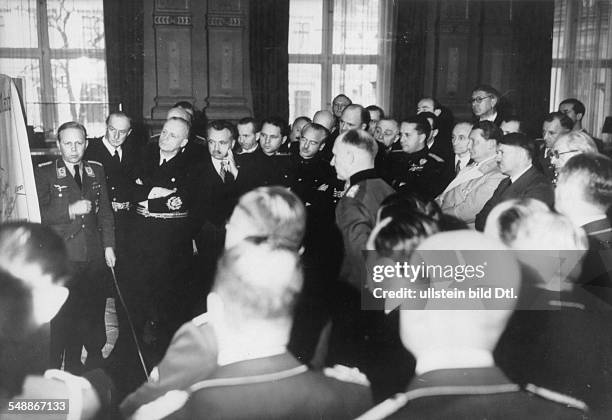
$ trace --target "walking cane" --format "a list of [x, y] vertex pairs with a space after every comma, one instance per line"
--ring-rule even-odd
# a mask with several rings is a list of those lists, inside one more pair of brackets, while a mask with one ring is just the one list
[[130, 316], [130, 313], [127, 306], [119, 287], [114, 268], [110, 267], [112, 274], [114, 285], [121, 303], [125, 311], [128, 324], [132, 337], [134, 341], [143, 370], [146, 378], [149, 377], [138, 339], [135, 330], [133, 323]]

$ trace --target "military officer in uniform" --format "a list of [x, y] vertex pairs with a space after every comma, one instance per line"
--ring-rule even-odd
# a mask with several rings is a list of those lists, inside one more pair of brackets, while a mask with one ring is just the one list
[[366, 337], [368, 333], [366, 326], [370, 319], [366, 311], [361, 311], [361, 303], [360, 294], [365, 284], [365, 265], [362, 253], [365, 249], [368, 238], [375, 224], [377, 212], [382, 201], [394, 192], [393, 188], [380, 178], [374, 168], [374, 163], [377, 152], [377, 143], [367, 131], [359, 129], [353, 129], [339, 135], [334, 144], [332, 164], [335, 168], [338, 178], [347, 182], [348, 189], [336, 206], [336, 223], [342, 235], [344, 256], [339, 277], [340, 281], [335, 283], [335, 298], [332, 317], [332, 329], [327, 363], [338, 363], [355, 366], [366, 370], [369, 359], [366, 355]]
[[[444, 302], [445, 307], [441, 310], [406, 310], [400, 312], [400, 336], [404, 345], [416, 358], [416, 376], [410, 383], [405, 392], [383, 402], [364, 414], [360, 419], [446, 419], [450, 418], [473, 419], [582, 419], [587, 417], [587, 406], [583, 401], [534, 385], [528, 385], [524, 388], [509, 380], [495, 364], [492, 352], [508, 321], [516, 304], [516, 299], [510, 299], [491, 310], [466, 310], [463, 299], [449, 299]], [[437, 234], [423, 241], [416, 251], [437, 251], [420, 253], [419, 263], [438, 264], [441, 260], [440, 255], [449, 255], [443, 263], [451, 265], [480, 264], [483, 257], [473, 250], [501, 250], [486, 269], [486, 276], [495, 276], [504, 270], [504, 287], [519, 289], [521, 280], [519, 265], [512, 253], [501, 251], [506, 248], [502, 243], [477, 232], [464, 230]], [[440, 278], [431, 278], [432, 284]]]
[[192, 241], [195, 229], [191, 222], [189, 211], [196, 206], [197, 175], [201, 170], [183, 149], [188, 142], [189, 124], [180, 118], [171, 118], [164, 124], [158, 144], [152, 144], [146, 151], [140, 167], [137, 171], [133, 200], [135, 216], [129, 239], [132, 245], [128, 256], [132, 263], [123, 283], [128, 305], [138, 334], [146, 345], [144, 353], [152, 366], [159, 360], [176, 329], [188, 318], [190, 310], [184, 302], [189, 295], [188, 289], [193, 252]]
[[262, 172], [263, 186], [282, 185], [280, 186], [289, 187], [293, 184], [295, 177], [293, 163], [290, 153], [283, 153], [279, 152], [280, 147], [287, 142], [287, 133], [288, 129], [285, 122], [281, 119], [276, 117], [272, 117], [263, 121], [259, 139], [260, 145], [265, 158], [258, 162], [259, 168]]
[[391, 151], [389, 161], [392, 184], [400, 193], [415, 193], [427, 200], [432, 200], [443, 191], [449, 181], [446, 171], [446, 163], [440, 156], [429, 152], [426, 143], [431, 128], [428, 122], [424, 117], [417, 115], [403, 120], [400, 125], [400, 143], [402, 147], [401, 151]]
[[302, 276], [299, 253], [283, 245], [282, 237], [271, 238], [262, 242], [246, 240], [227, 250], [220, 260], [213, 290], [208, 296], [208, 315], [217, 339], [217, 365], [208, 379], [181, 390], [166, 393], [157, 400], [143, 406], [133, 415], [134, 419], [151, 419], [164, 417], [193, 419], [198, 418], [233, 419], [261, 418], [270, 419], [305, 418], [353, 419], [371, 405], [371, 396], [364, 376], [348, 368], [332, 370], [327, 374], [312, 371], [293, 357], [286, 349], [292, 322], [292, 311], [302, 286]]
[[66, 369], [78, 373], [83, 369], [81, 362], [82, 346], [87, 350], [86, 368], [96, 367], [102, 360], [101, 350], [106, 341], [104, 318], [108, 277], [106, 266], [113, 267], [116, 259], [114, 251], [115, 241], [113, 216], [108, 197], [105, 172], [101, 163], [83, 159], [87, 143], [85, 128], [77, 122], [67, 122], [58, 127], [57, 144], [61, 157], [53, 161], [39, 164], [35, 172], [35, 176], [42, 223], [51, 226], [65, 241], [73, 274], [68, 286], [70, 293], [66, 303], [51, 323], [51, 366], [58, 368], [64, 363]]
[[291, 189], [304, 203], [307, 213], [307, 223], [303, 259], [305, 267], [305, 279], [304, 290], [298, 303], [290, 347], [292, 352], [303, 360], [309, 361], [313, 355], [321, 330], [329, 316], [328, 285], [336, 279], [341, 259], [342, 242], [334, 220], [335, 199], [334, 192], [338, 190], [342, 191], [344, 182], [338, 180], [334, 170], [321, 156], [321, 150], [325, 147], [332, 147], [325, 144], [329, 133], [325, 127], [315, 123], [309, 123], [303, 127], [301, 133], [299, 155], [295, 157], [296, 179]]

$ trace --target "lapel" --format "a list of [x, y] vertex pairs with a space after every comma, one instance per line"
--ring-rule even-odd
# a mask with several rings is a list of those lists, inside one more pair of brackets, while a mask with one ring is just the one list
[[533, 165], [530, 169], [523, 174], [514, 182], [502, 193], [502, 197], [506, 198], [510, 198], [519, 197], [520, 195], [519, 193], [525, 190], [534, 180], [537, 177], [538, 173]]
[[59, 185], [70, 186], [69, 190], [72, 191], [78, 192], [79, 188], [77, 184], [62, 158], [58, 158], [56, 161], [56, 175]]

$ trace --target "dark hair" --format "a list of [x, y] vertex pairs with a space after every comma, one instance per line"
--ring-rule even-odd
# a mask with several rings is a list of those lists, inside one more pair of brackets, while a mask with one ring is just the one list
[[132, 121], [132, 120], [128, 115], [121, 111], [114, 111], [108, 115], [105, 121], [105, 124], [108, 125], [111, 118], [111, 117], [116, 116], [114, 117], [119, 117], [128, 119], [131, 127]]
[[237, 139], [238, 136], [236, 126], [232, 123], [226, 120], [214, 120], [209, 122], [207, 126], [207, 134], [212, 128], [216, 131], [221, 131], [227, 129], [230, 133], [232, 141], [233, 140]]
[[369, 132], [361, 129], [351, 129], [342, 134], [337, 138], [340, 138], [342, 142], [351, 145], [367, 152], [374, 159], [378, 151], [378, 147], [377, 143]]
[[438, 120], [437, 116], [433, 113], [426, 111], [418, 114], [417, 115], [421, 116], [427, 119], [427, 120], [429, 124], [429, 119], [431, 119], [431, 125], [430, 123], [431, 131], [432, 131], [438, 128]]
[[312, 122], [312, 121], [309, 117], [305, 116], [299, 116], [293, 120], [292, 129], [294, 124], [295, 126], [295, 123], [301, 120], [303, 120], [307, 122], [308, 123]]
[[365, 108], [368, 112], [375, 111], [379, 113], [380, 117], [380, 119], [383, 119], [385, 116], [385, 114], [382, 108], [376, 105], [370, 105]]
[[362, 123], [366, 125], [366, 127], [368, 126], [371, 119], [370, 116], [369, 111], [366, 110], [362, 105], [353, 103], [349, 105], [343, 110], [343, 113], [350, 109], [350, 110], [354, 109], [358, 109], [360, 112], [360, 116]]
[[306, 132], [308, 130], [313, 130], [318, 133], [323, 135], [323, 141], [325, 142], [329, 136], [329, 131], [323, 126], [319, 124], [310, 122], [310, 123], [306, 124], [302, 129], [302, 133]]
[[57, 140], [61, 142], [61, 138], [60, 136], [62, 131], [73, 128], [79, 130], [83, 133], [84, 139], [87, 139], [87, 133], [85, 127], [81, 124], [77, 122], [73, 121], [68, 122], [64, 123], [58, 128], [57, 133]]
[[191, 102], [187, 101], [178, 101], [178, 102], [174, 104], [172, 108], [177, 107], [190, 110], [195, 113], [195, 111], [196, 111], [194, 106]]
[[428, 138], [432, 130], [428, 120], [423, 115], [423, 113], [415, 115], [409, 116], [405, 118], [400, 121], [400, 127], [402, 123], [415, 124], [416, 131], [420, 134], [424, 134]]
[[502, 119], [502, 122], [513, 122], [513, 121], [518, 123], [518, 132], [524, 133], [524, 121], [517, 115], [510, 115]]
[[584, 117], [585, 111], [586, 111], [585, 106], [582, 102], [575, 98], [569, 98], [564, 100], [558, 105], [560, 106], [566, 104], [571, 104], [573, 109], [575, 113], [579, 113], [583, 115]]
[[546, 118], [543, 120], [546, 122], [551, 122], [555, 119], [559, 121], [560, 125], [568, 130], [572, 130], [574, 125], [573, 121], [565, 114], [561, 112], [556, 111], [548, 114]]
[[285, 137], [288, 135], [288, 131], [289, 131], [287, 122], [283, 119], [279, 117], [275, 116], [272, 116], [267, 118], [263, 120], [261, 125], [262, 129], [265, 124], [269, 124], [277, 127], [281, 129], [280, 130], [281, 137]]
[[485, 121], [479, 121], [473, 124], [472, 130], [479, 129], [483, 132], [483, 137], [487, 140], [494, 140], [498, 142], [504, 137], [503, 133], [501, 129], [497, 125], [492, 122], [484, 120]]
[[416, 193], [393, 193], [385, 198], [382, 202], [380, 208], [380, 214], [382, 218], [387, 216], [386, 209], [394, 206], [398, 206], [418, 212], [430, 218], [435, 221], [439, 220], [442, 213], [441, 209], [435, 201], [427, 200]]
[[433, 106], [434, 110], [439, 109], [443, 110], [442, 109], [442, 104], [435, 98], [431, 96], [426, 96], [421, 98], [420, 98], [418, 102], [420, 102], [424, 100], [430, 100], [433, 102]]
[[246, 117], [241, 119], [237, 122], [237, 126], [251, 124], [253, 125], [254, 131], [256, 133], [260, 131], [260, 126], [258, 122], [252, 117]]
[[523, 133], [509, 133], [497, 141], [498, 144], [502, 144], [511, 146], [520, 147], [524, 149], [528, 152], [529, 157], [534, 161], [536, 154], [536, 145], [534, 141]]
[[583, 153], [571, 157], [562, 168], [559, 175], [559, 181], [576, 176], [582, 176], [585, 181], [585, 196], [586, 200], [601, 207], [608, 208], [612, 202], [612, 159], [602, 154], [590, 153]]
[[472, 89], [472, 93], [478, 91], [482, 91], [487, 93], [488, 94], [493, 96], [499, 101], [500, 98], [500, 94], [498, 90], [491, 86], [486, 84], [481, 84], [479, 85], [478, 85]]
[[[390, 217], [391, 221], [380, 230], [374, 241], [376, 250], [382, 255], [388, 256], [394, 252], [394, 249], [401, 245], [403, 250], [397, 252], [411, 253], [425, 238], [439, 231], [439, 228], [435, 218], [441, 215], [432, 208], [428, 206], [428, 202], [421, 200], [415, 196], [394, 194], [383, 201], [380, 211], [380, 220]], [[432, 214], [425, 213], [430, 211]]]

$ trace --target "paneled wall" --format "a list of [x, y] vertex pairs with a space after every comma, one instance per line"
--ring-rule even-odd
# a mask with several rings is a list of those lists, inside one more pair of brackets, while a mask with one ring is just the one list
[[184, 99], [191, 102], [201, 109], [205, 109], [208, 118], [228, 118], [234, 120], [250, 115], [251, 102], [249, 77], [248, 42], [248, 0], [145, 0], [144, 43], [144, 91], [143, 112], [146, 122], [153, 127], [160, 127], [168, 110], [175, 103]]

